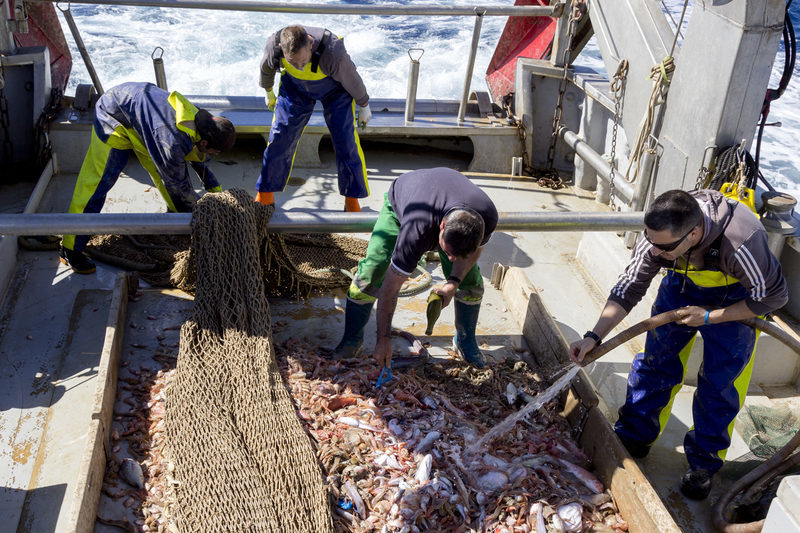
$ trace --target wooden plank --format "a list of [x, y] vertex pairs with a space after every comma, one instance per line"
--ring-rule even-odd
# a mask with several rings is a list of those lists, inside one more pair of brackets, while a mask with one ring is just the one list
[[[632, 533], [681, 533], [659, 497], [635, 462], [624, 448], [598, 406], [602, 402], [588, 377], [582, 369], [571, 383], [570, 389], [562, 396], [562, 413], [573, 427], [584, 423], [578, 442], [592, 461], [599, 476], [611, 490], [621, 514], [628, 523]], [[564, 367], [568, 362], [568, 344], [542, 299], [522, 269], [511, 267], [506, 271], [502, 284], [502, 293], [507, 306], [517, 321], [537, 363], [543, 368], [553, 370]]]
[[125, 330], [124, 325], [128, 299], [128, 278], [126, 273], [120, 271], [116, 278], [106, 326], [106, 333], [98, 370], [96, 391], [94, 398], [90, 426], [83, 454], [81, 460], [77, 486], [73, 496], [65, 531], [81, 533], [91, 533], [94, 529], [95, 521], [106, 463], [106, 448], [109, 444], [109, 433], [113, 412], [121, 348]]

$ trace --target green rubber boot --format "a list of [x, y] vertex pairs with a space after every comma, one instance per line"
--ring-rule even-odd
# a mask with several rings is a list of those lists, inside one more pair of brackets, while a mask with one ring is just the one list
[[364, 302], [357, 301], [348, 297], [345, 312], [345, 329], [343, 337], [340, 342], [334, 350], [332, 354], [332, 359], [349, 359], [359, 357], [362, 351], [363, 337], [364, 329], [369, 320], [374, 301]]

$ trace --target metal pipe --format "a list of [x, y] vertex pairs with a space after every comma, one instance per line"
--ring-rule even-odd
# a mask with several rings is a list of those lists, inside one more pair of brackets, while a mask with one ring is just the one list
[[[118, 214], [102, 213], [98, 214], [80, 213], [37, 213], [33, 214], [0, 214], [0, 235], [105, 234], [190, 234], [192, 214], [188, 213], [138, 213]], [[497, 231], [612, 231], [639, 230], [643, 228], [644, 212], [614, 213], [578, 212], [505, 212], [499, 214]], [[370, 233], [377, 219], [377, 213], [297, 213], [280, 211], [273, 214], [267, 230], [273, 233]]]
[[[414, 119], [416, 104], [416, 98], [420, 65], [419, 61], [424, 53], [424, 50], [420, 48], [413, 48], [408, 50], [408, 54], [410, 59], [408, 85], [405, 112], [405, 122], [412, 122]], [[415, 59], [412, 53], [414, 51], [421, 51], [419, 57]]]
[[[610, 183], [610, 166], [608, 162], [575, 133], [567, 128], [563, 126], [559, 129], [559, 135], [563, 141], [569, 145], [577, 154], [597, 172], [598, 177], [602, 178], [606, 183]], [[624, 180], [618, 172], [617, 177], [614, 182], [615, 191], [627, 201], [630, 202], [633, 197], [634, 192], [631, 184]]]
[[457, 118], [457, 122], [463, 122], [465, 118], [466, 108], [470, 90], [471, 80], [473, 74], [476, 55], [479, 42], [483, 16], [487, 13], [485, 8], [475, 8], [475, 21], [469, 58], [465, 76], [464, 85]]
[[[156, 83], [158, 87], [164, 90], [168, 90], [164, 64], [163, 59], [163, 55], [164, 51], [162, 47], [157, 46], [151, 55], [154, 67]], [[156, 58], [156, 54], [159, 49], [162, 53]]]
[[[559, 17], [564, 9], [564, 3], [558, 3], [552, 6], [510, 6], [500, 5], [475, 8], [464, 6], [394, 6], [333, 4], [325, 5], [314, 3], [272, 2], [253, 0], [82, 0], [70, 2], [79, 4], [199, 9], [262, 12], [301, 13], [312, 14], [377, 15], [416, 15], [439, 16], [473, 16], [477, 9], [483, 10], [487, 16], [553, 17]], [[61, 0], [28, 0], [34, 2], [57, 2]]]
[[68, 6], [66, 10], [62, 9], [62, 13], [63, 13], [86, 67], [98, 95], [102, 95], [104, 92], [103, 88], [81, 36]]

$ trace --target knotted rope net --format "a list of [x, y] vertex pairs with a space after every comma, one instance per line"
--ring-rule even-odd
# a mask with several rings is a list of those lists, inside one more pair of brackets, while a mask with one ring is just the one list
[[281, 249], [282, 241], [269, 238], [266, 229], [273, 209], [255, 203], [246, 191], [235, 190], [204, 196], [194, 209], [191, 250], [176, 276], [185, 276], [194, 269], [194, 317], [182, 326], [175, 381], [167, 388], [165, 421], [169, 455], [175, 466], [174, 476], [179, 483], [176, 494], [176, 516], [181, 532], [316, 532], [334, 531], [326, 489], [313, 445], [297, 417], [293, 401], [282, 380], [271, 345], [271, 323], [267, 295], [274, 280], [263, 273], [287, 270], [288, 285], [296, 288], [306, 274], [288, 272], [292, 264]]

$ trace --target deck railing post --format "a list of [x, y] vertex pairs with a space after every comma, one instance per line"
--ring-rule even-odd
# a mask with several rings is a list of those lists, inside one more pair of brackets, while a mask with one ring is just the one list
[[480, 37], [483, 17], [486, 12], [486, 8], [475, 8], [475, 15], [476, 15], [470, 52], [460, 104], [458, 115], [458, 122], [463, 122], [465, 117], [467, 102], [470, 92], [471, 79], [473, 74], [476, 55]]
[[76, 24], [72, 16], [70, 8], [62, 9], [60, 8], [67, 22], [76, 44], [82, 57], [93, 84], [98, 95], [102, 95], [104, 92], [102, 85], [96, 72], [88, 52], [80, 34]]

